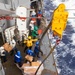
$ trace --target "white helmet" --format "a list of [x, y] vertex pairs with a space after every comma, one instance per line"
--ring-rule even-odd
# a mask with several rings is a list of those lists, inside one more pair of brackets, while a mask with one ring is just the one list
[[0, 49], [4, 49], [3, 45], [2, 47], [1, 45]]
[[33, 24], [34, 24], [34, 21], [31, 20], [30, 23]]
[[36, 15], [36, 12], [34, 11], [32, 11], [31, 15]]

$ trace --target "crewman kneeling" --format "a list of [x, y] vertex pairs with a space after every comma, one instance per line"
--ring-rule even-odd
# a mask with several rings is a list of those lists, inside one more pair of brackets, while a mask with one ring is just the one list
[[30, 65], [32, 61], [34, 61], [35, 54], [34, 53], [31, 49], [28, 49], [26, 52], [25, 60], [26, 58], [25, 63], [30, 62]]
[[26, 52], [26, 54], [27, 54], [34, 57], [35, 56], [34, 52], [30, 49], [29, 48]]

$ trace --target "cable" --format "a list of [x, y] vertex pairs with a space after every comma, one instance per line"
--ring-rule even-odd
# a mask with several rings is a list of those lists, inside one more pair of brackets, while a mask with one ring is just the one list
[[38, 71], [41, 66], [50, 55], [54, 50], [57, 45], [56, 43], [52, 49], [51, 47], [51, 50], [49, 54], [47, 56], [42, 62], [37, 69], [35, 73], [35, 75], [36, 75]]
[[43, 33], [39, 42], [40, 42], [40, 46], [41, 44], [41, 42], [46, 33], [50, 27], [51, 25], [51, 21], [50, 23], [47, 27]]

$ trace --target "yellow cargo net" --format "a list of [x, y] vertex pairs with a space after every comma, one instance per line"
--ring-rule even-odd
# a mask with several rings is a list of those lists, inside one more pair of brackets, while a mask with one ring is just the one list
[[59, 36], [61, 39], [62, 37], [63, 31], [65, 30], [68, 17], [68, 13], [69, 12], [65, 11], [65, 5], [64, 4], [60, 4], [55, 10], [53, 15], [52, 22], [52, 26], [53, 34]]

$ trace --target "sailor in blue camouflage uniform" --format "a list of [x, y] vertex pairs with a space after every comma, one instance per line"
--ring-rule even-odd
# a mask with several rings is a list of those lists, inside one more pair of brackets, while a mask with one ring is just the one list
[[15, 63], [19, 65], [20, 68], [22, 65], [22, 57], [20, 51], [16, 51], [18, 52], [14, 55], [14, 59]]

